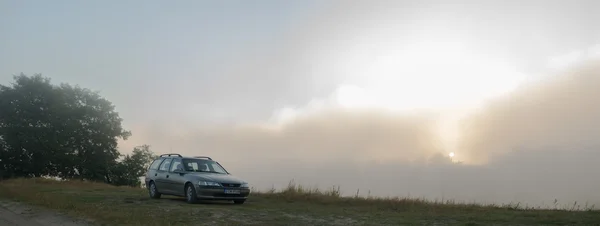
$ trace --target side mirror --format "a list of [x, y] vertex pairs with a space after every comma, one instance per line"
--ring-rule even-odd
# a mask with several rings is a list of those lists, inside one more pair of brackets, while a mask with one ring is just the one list
[[172, 172], [175, 173], [177, 173], [181, 175], [182, 175], [186, 172], [181, 169], [176, 169]]

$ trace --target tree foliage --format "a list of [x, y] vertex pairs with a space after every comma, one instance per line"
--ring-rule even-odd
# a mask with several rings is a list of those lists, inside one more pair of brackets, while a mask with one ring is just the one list
[[37, 74], [30, 77], [23, 74], [14, 77], [14, 82], [8, 86], [0, 85], [0, 177], [26, 177], [55, 176], [63, 178], [75, 178], [113, 183], [111, 178], [118, 171], [126, 171], [135, 170], [134, 175], [139, 174], [139, 168], [133, 167], [134, 163], [147, 160], [147, 156], [151, 154], [148, 145], [137, 148], [131, 156], [126, 156], [122, 162], [118, 161], [121, 156], [117, 148], [118, 139], [127, 139], [131, 133], [122, 128], [122, 120], [111, 102], [103, 98], [96, 92], [77, 86], [72, 86], [68, 84], [52, 85], [50, 79]]
[[137, 187], [141, 186], [141, 182], [140, 177], [144, 176], [145, 172], [149, 165], [157, 156], [153, 154], [151, 150], [149, 145], [143, 145], [141, 146], [135, 147], [131, 155], [126, 155], [123, 160], [118, 163], [113, 169], [110, 180], [110, 183], [117, 185], [125, 185], [130, 186]]

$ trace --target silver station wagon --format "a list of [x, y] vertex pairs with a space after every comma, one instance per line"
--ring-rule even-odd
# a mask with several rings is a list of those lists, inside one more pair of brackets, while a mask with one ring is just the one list
[[163, 154], [153, 161], [146, 174], [145, 181], [150, 197], [157, 199], [163, 195], [170, 195], [184, 197], [188, 203], [195, 203], [201, 200], [223, 200], [232, 201], [236, 204], [243, 204], [246, 200], [250, 192], [248, 183], [243, 180], [232, 175], [216, 161], [209, 157], [204, 156], [188, 157], [184, 157], [179, 154]]

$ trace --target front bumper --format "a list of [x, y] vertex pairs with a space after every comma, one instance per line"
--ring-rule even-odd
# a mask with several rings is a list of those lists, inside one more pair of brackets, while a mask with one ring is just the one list
[[[212, 200], [246, 200], [250, 192], [250, 188], [236, 188], [216, 187], [212, 187], [202, 186], [196, 185], [197, 198], [201, 199]], [[226, 188], [228, 190], [238, 190], [241, 192], [238, 194], [231, 194], [225, 193]]]

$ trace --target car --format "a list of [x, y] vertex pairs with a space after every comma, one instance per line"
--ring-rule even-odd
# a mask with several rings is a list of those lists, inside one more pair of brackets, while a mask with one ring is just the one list
[[145, 179], [145, 183], [151, 198], [156, 199], [160, 198], [162, 194], [175, 196], [184, 197], [188, 203], [195, 203], [201, 200], [221, 200], [232, 201], [236, 204], [244, 204], [250, 193], [248, 183], [241, 179], [232, 175], [218, 162], [209, 157], [205, 156], [185, 157], [179, 154], [173, 153], [169, 154], [162, 154], [151, 163], [147, 170]]

